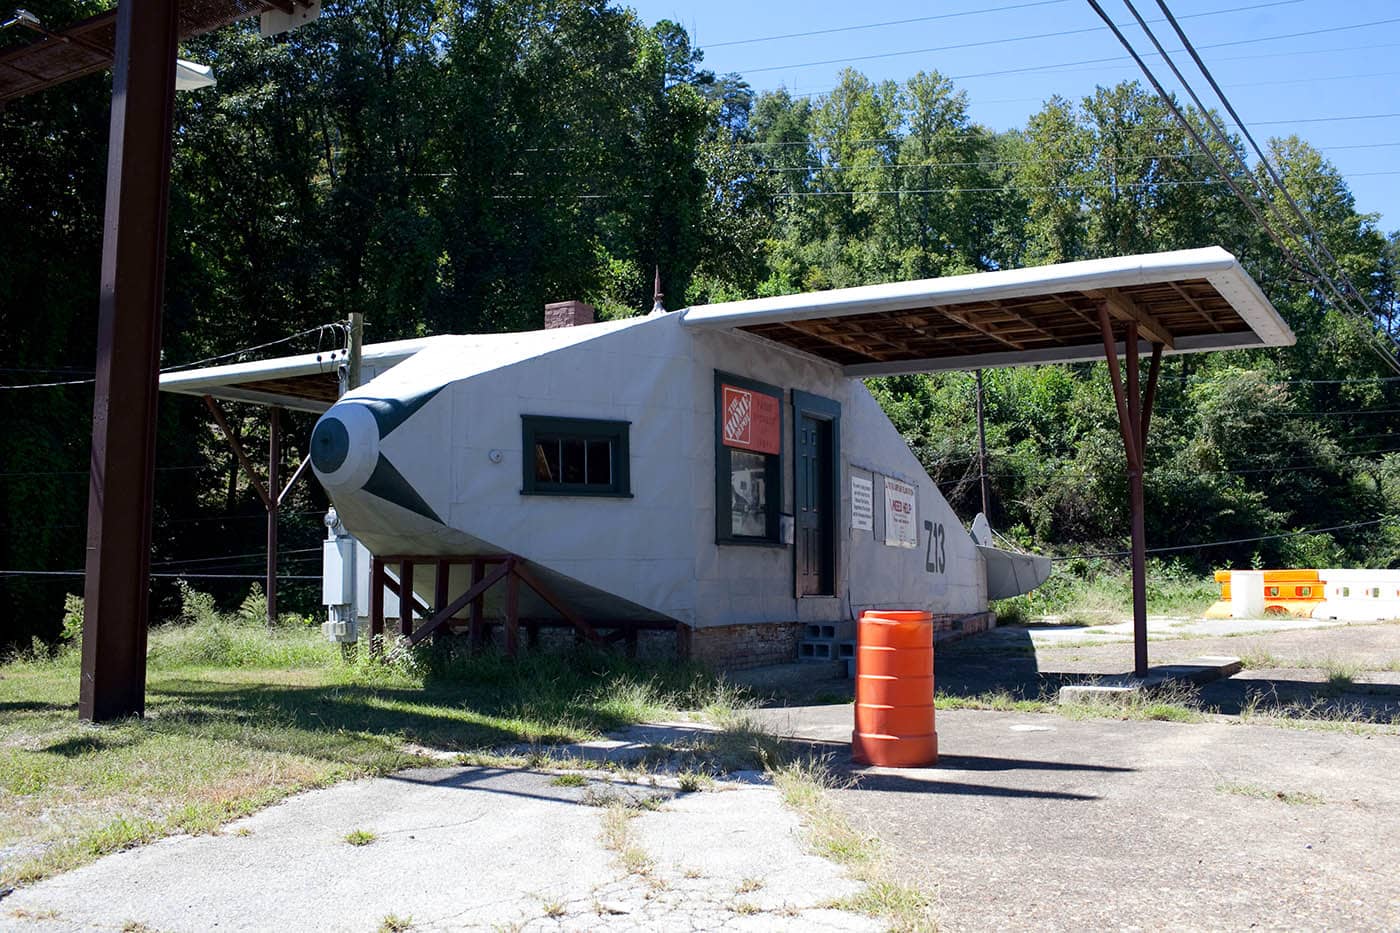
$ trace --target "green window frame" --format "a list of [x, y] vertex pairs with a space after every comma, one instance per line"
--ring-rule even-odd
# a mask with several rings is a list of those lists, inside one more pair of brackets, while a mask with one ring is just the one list
[[536, 495], [631, 498], [629, 436], [630, 422], [624, 421], [533, 415], [522, 415], [522, 495]]
[[[715, 515], [717, 544], [781, 547], [781, 513], [783, 498], [782, 453], [770, 454], [729, 447], [723, 443], [723, 386], [727, 385], [769, 395], [778, 401], [780, 439], [784, 437], [784, 390], [779, 387], [716, 370], [714, 380]], [[735, 528], [736, 513], [744, 520], [741, 499], [745, 491], [752, 498], [761, 498], [761, 508], [749, 506], [751, 529]], [[736, 472], [743, 475], [749, 486], [747, 490], [736, 492]]]

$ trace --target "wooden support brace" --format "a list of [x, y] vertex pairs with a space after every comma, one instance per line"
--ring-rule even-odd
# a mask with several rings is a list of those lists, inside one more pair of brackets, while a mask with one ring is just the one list
[[[485, 631], [483, 618], [484, 608], [484, 597], [479, 596], [471, 602], [470, 617], [470, 642], [473, 651], [479, 651], [485, 646]], [[471, 563], [471, 587], [477, 586], [483, 578], [485, 566], [484, 560], [474, 558]]]
[[430, 635], [457, 613], [502, 579], [510, 575], [515, 564], [514, 559], [506, 559], [481, 580], [473, 584], [463, 595], [437, 611], [422, 625], [417, 628], [409, 637], [409, 645], [417, 644]]
[[372, 650], [379, 650], [384, 629], [384, 603], [385, 577], [382, 559], [374, 556], [371, 560], [370, 584], [370, 622]]
[[573, 625], [577, 633], [595, 644], [600, 643], [600, 638], [596, 630], [579, 616], [561, 600], [530, 571], [522, 564], [515, 564], [515, 574], [559, 614]]
[[[434, 582], [434, 600], [432, 612], [426, 615], [433, 615], [446, 606], [449, 600], [448, 591], [450, 576], [450, 562], [444, 559], [436, 561], [436, 566]], [[444, 623], [444, 629], [451, 629], [451, 621]]]
[[416, 594], [413, 586], [414, 562], [405, 560], [400, 563], [399, 575], [400, 633], [404, 638], [413, 635], [413, 626], [414, 604], [416, 600]]
[[519, 649], [519, 590], [520, 578], [518, 573], [508, 573], [506, 580], [505, 619], [505, 650], [507, 655], [512, 658], [517, 658]]

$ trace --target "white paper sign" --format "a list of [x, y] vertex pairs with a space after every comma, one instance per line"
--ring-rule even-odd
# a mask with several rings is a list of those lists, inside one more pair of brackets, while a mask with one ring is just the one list
[[851, 530], [873, 530], [873, 480], [853, 475], [850, 479], [851, 485]]
[[885, 545], [894, 547], [915, 548], [919, 545], [916, 516], [916, 490], [914, 486], [886, 476], [884, 480], [885, 522]]

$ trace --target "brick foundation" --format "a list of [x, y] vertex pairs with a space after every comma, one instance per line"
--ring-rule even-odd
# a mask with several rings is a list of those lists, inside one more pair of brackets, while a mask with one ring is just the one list
[[801, 627], [798, 622], [785, 623], [757, 623], [707, 627], [692, 629], [690, 636], [690, 658], [721, 672], [792, 662], [796, 659]]
[[996, 617], [994, 612], [989, 610], [984, 612], [968, 614], [934, 614], [934, 639], [936, 643], [949, 642], [993, 629], [996, 625]]

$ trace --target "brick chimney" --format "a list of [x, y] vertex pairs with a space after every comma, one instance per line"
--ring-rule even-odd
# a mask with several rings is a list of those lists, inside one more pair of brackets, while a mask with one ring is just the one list
[[592, 305], [576, 300], [569, 301], [555, 302], [546, 304], [544, 315], [546, 329], [564, 328], [595, 323], [595, 309]]

